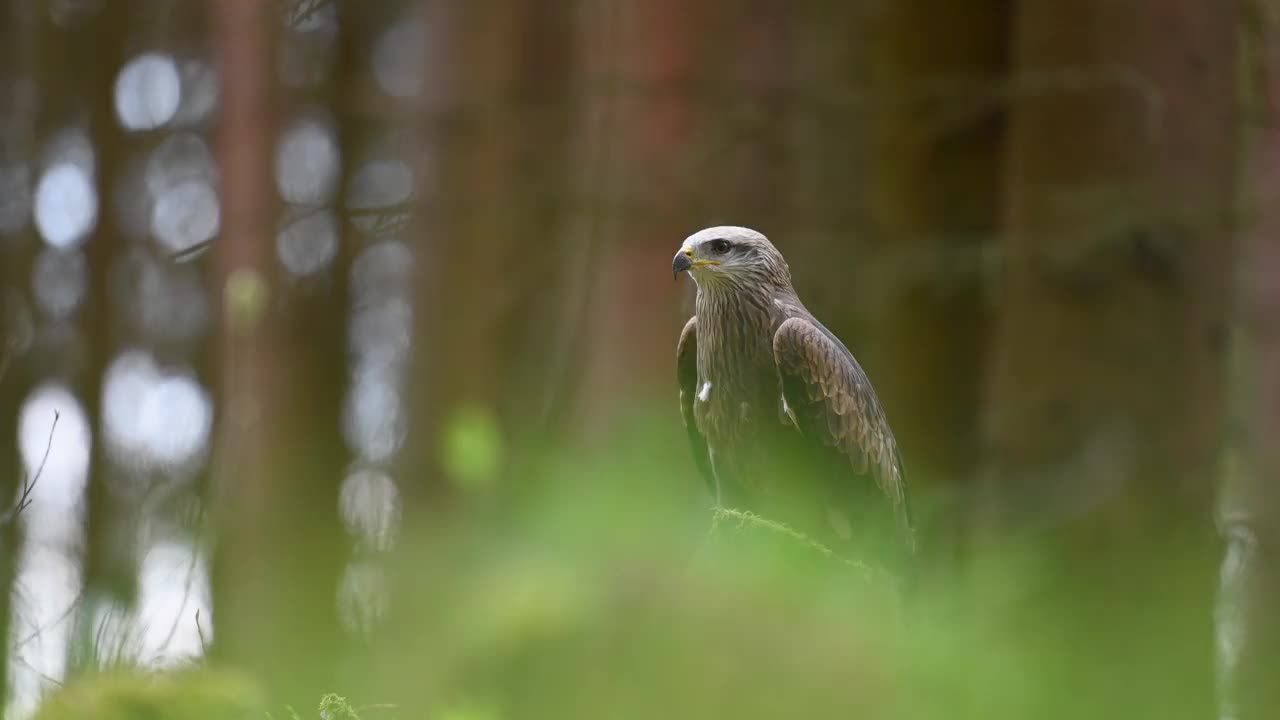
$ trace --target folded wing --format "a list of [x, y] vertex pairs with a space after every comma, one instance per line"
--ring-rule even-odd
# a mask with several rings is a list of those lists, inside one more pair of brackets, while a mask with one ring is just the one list
[[713, 497], [718, 499], [716, 482], [711, 465], [706, 442], [697, 427], [694, 416], [694, 404], [697, 392], [697, 316], [687, 322], [681, 334], [677, 348], [677, 376], [681, 414], [696, 465]]
[[773, 348], [784, 406], [783, 421], [793, 425], [811, 442], [834, 448], [848, 459], [851, 484], [869, 475], [890, 503], [900, 531], [911, 548], [915, 545], [905, 490], [905, 481], [900, 454], [895, 439], [876, 395], [865, 373], [845, 346], [815, 320], [795, 316], [783, 322], [774, 335]]

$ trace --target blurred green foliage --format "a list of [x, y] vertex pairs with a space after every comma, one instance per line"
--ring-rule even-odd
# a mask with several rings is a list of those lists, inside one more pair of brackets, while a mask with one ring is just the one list
[[[604, 447], [558, 453], [540, 491], [517, 508], [481, 504], [434, 528], [408, 528], [399, 555], [398, 613], [388, 619], [369, 665], [364, 662], [322, 703], [319, 716], [328, 720], [432, 718], [451, 720], [508, 720], [520, 718], [772, 718], [1015, 719], [1054, 717], [1182, 717], [1182, 688], [1192, 686], [1142, 650], [1147, 640], [1185, 633], [1190, 642], [1200, 631], [1168, 624], [1176, 598], [1138, 604], [1112, 588], [1092, 587], [1038, 544], [993, 546], [962, 575], [924, 578], [905, 592], [857, 559], [841, 557], [766, 518], [727, 510], [712, 512], [690, 464], [678, 424], [657, 413], [623, 428]], [[223, 718], [260, 705], [249, 684], [201, 672], [148, 677], [116, 673], [82, 680], [51, 698], [40, 718]], [[1134, 562], [1132, 582], [1157, 584], [1176, 571], [1182, 553], [1172, 545], [1158, 562]], [[1129, 683], [1143, 677], [1164, 678], [1168, 696], [1155, 698], [1129, 692]], [[469, 430], [483, 437], [491, 431], [473, 417]], [[470, 446], [491, 451], [492, 436]], [[363, 710], [364, 703], [388, 703], [376, 712]]]
[[492, 412], [486, 408], [477, 406], [466, 406], [456, 411], [450, 419], [443, 437], [443, 449], [444, 467], [451, 477], [464, 486], [475, 487], [487, 484], [492, 481], [500, 465], [502, 457], [502, 445], [500, 431]]
[[252, 717], [265, 718], [266, 706], [260, 691], [250, 679], [234, 673], [200, 668], [150, 673], [139, 670], [115, 670], [85, 676], [49, 696], [35, 716], [35, 720], [244, 720]]

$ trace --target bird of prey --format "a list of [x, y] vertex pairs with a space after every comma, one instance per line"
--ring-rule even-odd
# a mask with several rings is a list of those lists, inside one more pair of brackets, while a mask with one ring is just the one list
[[697, 465], [717, 503], [783, 522], [831, 547], [860, 543], [873, 556], [899, 558], [914, 551], [914, 534], [910, 520], [900, 453], [884, 412], [866, 374], [843, 343], [804, 307], [792, 286], [789, 268], [782, 255], [762, 233], [744, 227], [721, 226], [704, 229], [688, 237], [673, 258], [673, 276], [688, 271], [696, 285], [695, 315], [685, 324], [677, 347], [677, 374], [681, 412]]

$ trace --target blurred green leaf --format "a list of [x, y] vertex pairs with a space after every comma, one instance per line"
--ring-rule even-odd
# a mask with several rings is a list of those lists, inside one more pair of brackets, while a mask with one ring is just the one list
[[459, 483], [467, 487], [477, 487], [488, 485], [493, 479], [500, 465], [502, 456], [502, 442], [500, 430], [491, 410], [481, 406], [464, 406], [455, 412], [449, 421], [444, 436], [443, 458], [446, 472]]
[[260, 274], [250, 269], [243, 268], [233, 271], [227, 278], [224, 293], [224, 311], [227, 322], [236, 332], [247, 332], [257, 325], [264, 313], [268, 304], [269, 289], [265, 280]]

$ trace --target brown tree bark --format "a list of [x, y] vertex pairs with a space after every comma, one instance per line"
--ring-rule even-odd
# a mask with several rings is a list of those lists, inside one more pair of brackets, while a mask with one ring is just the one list
[[[785, 90], [793, 77], [793, 18], [786, 3], [758, 0], [749, 3], [624, 0], [591, 1], [590, 23], [581, 26], [583, 117], [592, 134], [584, 133], [579, 157], [596, 164], [577, 167], [587, 204], [578, 208], [577, 222], [598, 242], [592, 264], [581, 266], [594, 300], [584, 308], [591, 342], [583, 345], [574, 441], [583, 446], [601, 441], [654, 412], [674, 451], [688, 453], [675, 403], [674, 354], [679, 332], [692, 311], [693, 285], [685, 276], [673, 283], [667, 268], [682, 239], [703, 227], [720, 224], [753, 226], [783, 243], [797, 241], [788, 231], [795, 215], [788, 201], [791, 153], [787, 140], [795, 102]], [[659, 492], [689, 496], [691, 508], [709, 501], [690, 455], [683, 474], [659, 474], [652, 479]]]
[[[410, 391], [414, 429], [404, 459], [408, 495], [433, 497], [423, 508], [451, 495], [467, 478], [458, 478], [443, 455], [443, 443], [451, 423], [463, 417], [488, 417], [500, 428], [507, 452], [525, 446], [532, 438], [554, 433], [550, 419], [561, 416], [574, 388], [555, 342], [573, 343], [574, 332], [561, 333], [562, 301], [594, 239], [565, 233], [573, 100], [568, 83], [572, 57], [572, 6], [504, 0], [460, 5], [425, 4], [424, 16], [448, 52], [431, 56], [438, 68], [425, 92], [424, 161], [418, 164], [422, 197], [415, 276], [415, 346]], [[503, 453], [498, 467], [509, 469], [520, 453]]]
[[1039, 541], [1046, 577], [1069, 578], [1074, 601], [1052, 605], [1060, 615], [1041, 625], [1062, 648], [1086, 632], [1103, 639], [1111, 663], [1137, 669], [1117, 688], [1098, 664], [1078, 663], [1061, 682], [1076, 697], [1091, 697], [1100, 710], [1125, 697], [1148, 698], [1153, 717], [1207, 717], [1212, 711], [1212, 518], [1222, 406], [1228, 293], [1233, 257], [1230, 226], [1235, 120], [1235, 4], [1186, 0], [1164, 3], [1104, 0], [1066, 5], [1048, 0], [1025, 0], [1017, 6], [1011, 116], [1006, 171], [1006, 226], [999, 321], [991, 351], [986, 438], [990, 452], [990, 523], [997, 538]]
[[[575, 209], [574, 232], [593, 239], [591, 262], [579, 264], [579, 274], [594, 301], [581, 305], [590, 342], [580, 346], [575, 436], [586, 445], [616, 429], [640, 405], [658, 398], [657, 409], [674, 411], [674, 348], [683, 320], [689, 314], [687, 281], [673, 285], [665, 266], [683, 238], [706, 222], [691, 205], [706, 188], [694, 187], [687, 173], [700, 148], [696, 143], [700, 106], [707, 101], [697, 93], [700, 52], [696, 40], [703, 26], [698, 4], [678, 1], [609, 0], [591, 3], [590, 20], [578, 29], [583, 62], [576, 91], [582, 95], [579, 141], [575, 148], [577, 196], [584, 200]], [[681, 478], [696, 490], [698, 480]]]
[[971, 494], [979, 455], [978, 429], [987, 349], [989, 260], [1001, 220], [1002, 166], [1007, 109], [997, 96], [1008, 69], [1009, 0], [985, 0], [975, 3], [895, 2], [881, 7], [866, 34], [872, 71], [866, 103], [872, 145], [867, 193], [871, 235], [844, 267], [861, 268], [851, 304], [862, 309], [864, 336], [857, 349], [885, 405], [903, 451], [925, 555], [943, 560], [959, 552], [967, 510], [962, 500]]
[[132, 11], [98, 13], [60, 27], [52, 18], [46, 18], [43, 36], [48, 40], [41, 57], [42, 70], [48, 74], [41, 85], [61, 91], [45, 108], [44, 126], [52, 130], [70, 126], [84, 132], [94, 151], [94, 184], [98, 209], [96, 224], [81, 246], [88, 272], [85, 299], [75, 318], [85, 354], [74, 363], [58, 358], [82, 405], [91, 430], [82, 567], [83, 599], [74, 619], [74, 633], [68, 649], [68, 674], [91, 670], [116, 648], [101, 647], [102, 636], [97, 632], [101, 609], [133, 606], [137, 590], [137, 508], [120, 495], [123, 472], [107, 451], [103, 419], [103, 381], [121, 339], [119, 315], [115, 310], [110, 284], [112, 267], [123, 249], [122, 236], [113, 219], [114, 186], [126, 161], [123, 133], [116, 116], [113, 92], [116, 73], [126, 60], [126, 35], [136, 17]]
[[[600, 237], [571, 226], [574, 122], [580, 101], [571, 83], [576, 62], [575, 3], [544, 3], [531, 0], [494, 0], [472, 3], [419, 3], [433, 45], [414, 134], [424, 147], [413, 163], [420, 188], [413, 224], [413, 346], [406, 391], [411, 415], [409, 438], [398, 460], [404, 499], [403, 528], [394, 593], [395, 598], [436, 598], [449, 578], [422, 573], [424, 558], [479, 525], [487, 512], [510, 510], [541, 484], [541, 450], [560, 441], [580, 381], [576, 374], [587, 291], [581, 286]], [[422, 627], [417, 602], [397, 602], [389, 616], [384, 675], [394, 687], [386, 693], [419, 710], [441, 700], [401, 658], [433, 656], [436, 639], [394, 629]], [[469, 428], [496, 442], [480, 451], [492, 455], [475, 467], [459, 467], [448, 446], [458, 427]]]
[[[0, 499], [0, 513], [8, 513], [16, 509], [9, 504], [18, 494], [25, 476], [18, 440], [20, 406], [36, 380], [36, 364], [29, 352], [33, 330], [32, 304], [28, 288], [33, 256], [41, 241], [28, 219], [23, 228], [0, 236], [0, 321]], [[24, 167], [29, 171], [34, 167], [37, 108], [32, 88], [36, 70], [36, 41], [40, 28], [36, 11], [24, 3], [13, 0], [0, 4], [0, 16], [9, 19], [0, 33], [0, 88], [10, 99], [6, 129], [0, 133], [0, 168]], [[24, 539], [15, 515], [0, 525], [0, 638], [6, 638], [0, 657], [0, 707], [7, 706], [10, 677], [9, 658], [13, 600], [19, 553]]]
[[343, 392], [347, 386], [345, 327], [347, 315], [346, 267], [338, 263], [314, 286], [287, 282], [272, 253], [278, 210], [272, 167], [280, 111], [273, 50], [280, 22], [272, 5], [249, 0], [221, 0], [211, 6], [223, 101], [215, 140], [221, 180], [222, 231], [213, 248], [211, 288], [218, 298], [218, 417], [211, 479], [218, 536], [213, 568], [214, 658], [246, 669], [281, 702], [311, 708], [322, 694], [339, 688], [335, 667], [345, 646], [334, 598], [349, 549], [338, 516], [338, 489], [349, 459], [341, 429]]
[[1242, 218], [1238, 255], [1229, 431], [1221, 523], [1227, 545], [1221, 561], [1217, 619], [1219, 663], [1219, 717], [1246, 720], [1269, 717], [1280, 704], [1280, 688], [1274, 681], [1274, 671], [1280, 661], [1280, 620], [1274, 611], [1280, 598], [1280, 564], [1276, 561], [1280, 540], [1280, 452], [1274, 442], [1280, 434], [1280, 336], [1274, 328], [1280, 313], [1280, 212], [1275, 205], [1280, 193], [1280, 33], [1276, 30], [1275, 3], [1262, 0], [1244, 4], [1246, 22], [1241, 25], [1242, 59], [1247, 78], [1241, 96], [1247, 114], [1242, 123], [1239, 207]]

